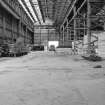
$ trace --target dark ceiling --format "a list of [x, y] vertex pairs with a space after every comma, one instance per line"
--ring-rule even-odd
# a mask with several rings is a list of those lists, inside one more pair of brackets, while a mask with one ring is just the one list
[[51, 20], [55, 23], [53, 24], [58, 26], [62, 23], [65, 16], [70, 5], [73, 0], [38, 0], [39, 5], [43, 19], [44, 22], [46, 18], [52, 19]]

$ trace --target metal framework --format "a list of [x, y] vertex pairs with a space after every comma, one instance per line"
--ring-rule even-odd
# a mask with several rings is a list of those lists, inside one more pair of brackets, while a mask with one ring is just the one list
[[44, 23], [46, 18], [47, 17], [53, 21], [56, 26], [60, 26], [60, 24], [61, 24], [63, 20], [70, 5], [73, 0], [38, 0], [38, 2], [41, 12]]
[[[65, 45], [65, 41], [66, 43], [68, 40], [68, 44], [70, 42], [74, 42], [74, 49], [83, 49], [86, 53], [90, 54], [92, 50], [98, 47], [97, 43], [98, 41], [98, 36], [96, 36], [95, 37], [94, 32], [97, 31], [101, 30], [102, 31], [104, 27], [104, 20], [105, 22], [104, 18], [105, 16], [104, 11], [105, 13], [104, 7], [105, 1], [101, 0], [74, 0], [74, 2], [73, 2], [70, 10], [69, 11], [69, 12], [65, 18], [63, 23], [60, 28], [61, 36], [60, 35], [60, 40], [62, 45]], [[84, 37], [86, 37], [87, 35], [87, 43], [84, 44]]]
[[[98, 43], [97, 45], [98, 39], [98, 35], [97, 37], [94, 33], [97, 31], [102, 30], [100, 31], [104, 30], [105, 26], [105, 5], [105, 0], [38, 0], [38, 2], [42, 16], [44, 23], [45, 21], [45, 19], [48, 18], [52, 20], [54, 24], [53, 24], [58, 30], [59, 28], [60, 34], [60, 42], [61, 46], [71, 46], [72, 41], [74, 44], [74, 50], [78, 49], [82, 50], [86, 53], [89, 53], [89, 55], [92, 51], [93, 50], [98, 47]], [[29, 1], [40, 24], [42, 24], [41, 23], [36, 10], [34, 4], [32, 0], [29, 0]], [[85, 36], [87, 41], [86, 43], [85, 41]]]
[[39, 24], [41, 24], [41, 22], [39, 18], [38, 14], [34, 6], [34, 2], [33, 4], [32, 0], [29, 0], [30, 3], [36, 16], [38, 20]]
[[36, 21], [31, 12], [30, 11], [30, 10], [27, 5], [25, 1], [26, 0], [21, 0], [21, 1], [27, 10], [30, 15], [34, 21], [35, 23]]

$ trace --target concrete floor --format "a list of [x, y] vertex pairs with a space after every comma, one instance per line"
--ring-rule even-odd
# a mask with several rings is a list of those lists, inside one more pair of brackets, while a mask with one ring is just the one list
[[[91, 62], [83, 60], [80, 56], [69, 55], [61, 53], [54, 54], [53, 52], [31, 52], [31, 53], [27, 55], [22, 57], [12, 58], [0, 58], [0, 105], [105, 105], [105, 61], [99, 62]], [[99, 68], [95, 69], [93, 67], [97, 65], [97, 64], [101, 64], [103, 68]]]

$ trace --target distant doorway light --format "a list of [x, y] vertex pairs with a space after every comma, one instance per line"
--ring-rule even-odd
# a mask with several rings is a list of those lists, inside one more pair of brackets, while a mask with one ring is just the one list
[[59, 41], [49, 41], [48, 43], [48, 47], [51, 47], [49, 46], [54, 45], [55, 47], [55, 48], [59, 46]]

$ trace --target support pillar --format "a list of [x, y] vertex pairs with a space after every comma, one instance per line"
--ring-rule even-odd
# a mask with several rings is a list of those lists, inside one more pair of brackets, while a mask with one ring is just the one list
[[64, 33], [65, 28], [64, 30], [64, 24], [63, 27], [63, 45], [64, 47], [65, 35], [65, 31]]
[[85, 32], [87, 31], [86, 28], [87, 28], [86, 21], [86, 16], [85, 14], [83, 18], [85, 19], [84, 22], [84, 35], [82, 41], [82, 48], [84, 45], [84, 38], [87, 33]]
[[62, 34], [62, 27], [60, 27], [59, 36], [60, 47], [61, 46], [62, 46], [63, 39]]
[[68, 18], [67, 20], [67, 42], [69, 45], [69, 39], [68, 41], [69, 37], [69, 29]]
[[104, 32], [105, 30], [105, 22], [104, 24]]
[[5, 13], [3, 13], [3, 43], [5, 43], [6, 33], [6, 24], [5, 17]]
[[[76, 19], [74, 18], [74, 55], [76, 52]], [[76, 11], [76, 7], [74, 5], [74, 15], [75, 17]]]
[[11, 27], [12, 37], [11, 35], [12, 39], [11, 37], [13, 43], [14, 41], [14, 30], [13, 32], [14, 28], [13, 21], [13, 16], [12, 19], [12, 29]]
[[87, 31], [88, 39], [87, 38], [88, 42], [88, 52], [86, 52], [90, 54], [91, 44], [91, 29], [90, 31], [91, 23], [90, 17], [91, 11], [90, 0], [87, 0], [87, 29], [88, 27]]
[[21, 35], [21, 20], [19, 20], [18, 23], [18, 37], [22, 36]]
[[40, 33], [40, 46], [41, 44], [41, 26], [39, 27]]
[[50, 38], [49, 31], [49, 27], [48, 29], [48, 35], [47, 46], [47, 51], [49, 48], [49, 44], [48, 46], [49, 40], [49, 36]]
[[25, 43], [27, 43], [27, 25], [25, 28], [25, 37], [24, 35], [25, 39]]

